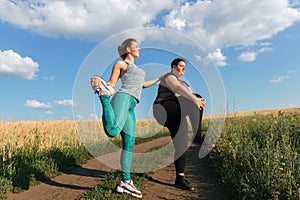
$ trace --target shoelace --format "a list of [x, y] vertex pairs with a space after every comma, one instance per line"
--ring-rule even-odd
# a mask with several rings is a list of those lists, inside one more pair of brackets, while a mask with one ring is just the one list
[[138, 189], [134, 186], [134, 185], [132, 180], [131, 180], [127, 182], [128, 184], [136, 190]]

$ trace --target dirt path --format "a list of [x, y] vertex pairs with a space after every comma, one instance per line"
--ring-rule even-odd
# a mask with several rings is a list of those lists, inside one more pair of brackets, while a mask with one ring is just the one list
[[[151, 174], [152, 179], [147, 183], [145, 188], [142, 190], [144, 197], [142, 198], [148, 200], [161, 199], [190, 199], [188, 200], [194, 199], [221, 200], [226, 199], [219, 186], [216, 181], [210, 173], [205, 164], [197, 157], [199, 149], [197, 146], [191, 146], [188, 151], [187, 171], [188, 177], [195, 189], [194, 191], [184, 191], [173, 187], [175, 176], [174, 168], [173, 164], [157, 171]], [[98, 184], [100, 184], [106, 173], [114, 170], [101, 163], [96, 159], [92, 159], [79, 168], [69, 172], [36, 186], [31, 186], [30, 189], [22, 193], [16, 194], [8, 193], [8, 200], [74, 200], [79, 198], [84, 192], [93, 188]], [[145, 152], [154, 147], [170, 142], [170, 137], [166, 137], [158, 139], [139, 145], [135, 146], [134, 152]]]
[[155, 172], [152, 176], [152, 180], [148, 181], [146, 188], [143, 189], [144, 199], [151, 200], [190, 200], [225, 200], [227, 199], [220, 186], [217, 181], [211, 173], [206, 165], [203, 161], [198, 158], [199, 146], [191, 146], [188, 150], [188, 158], [186, 166], [186, 172], [187, 178], [195, 189], [194, 191], [186, 191], [178, 189], [173, 186], [175, 179], [175, 171], [174, 163], [168, 166]]

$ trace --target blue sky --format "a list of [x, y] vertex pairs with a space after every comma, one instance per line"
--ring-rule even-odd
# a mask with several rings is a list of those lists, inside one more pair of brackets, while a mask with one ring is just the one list
[[[173, 0], [160, 1], [156, 0], [108, 0], [98, 1], [94, 0], [62, 1], [54, 0], [32, 1], [2, 0], [0, 4], [0, 85], [1, 89], [0, 110], [0, 120], [51, 120], [89, 118], [101, 115], [101, 109], [89, 86], [89, 78], [93, 73], [101, 74], [108, 79], [112, 64], [118, 58], [116, 50], [118, 44], [128, 37], [134, 37], [139, 41], [142, 50], [140, 58], [135, 61], [147, 72], [147, 79], [153, 78], [168, 70], [170, 61], [177, 56], [187, 58], [188, 68], [185, 78], [196, 92], [201, 93], [207, 100], [207, 114], [224, 110], [229, 112], [281, 108], [300, 107], [299, 79], [300, 69], [300, 16], [299, 1], [277, 0], [254, 0], [243, 2], [232, 0], [199, 1]], [[155, 97], [157, 86], [143, 90], [141, 102], [136, 109], [138, 119], [149, 118], [152, 102]]]

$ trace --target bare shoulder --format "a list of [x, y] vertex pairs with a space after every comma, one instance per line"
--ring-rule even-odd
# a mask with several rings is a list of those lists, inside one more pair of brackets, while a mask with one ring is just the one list
[[165, 79], [167, 84], [170, 85], [179, 85], [180, 84], [178, 80], [175, 75], [171, 74], [169, 75], [167, 75], [166, 79]]
[[126, 70], [127, 66], [127, 64], [123, 61], [117, 61], [114, 66], [114, 68], [118, 69], [122, 71]]

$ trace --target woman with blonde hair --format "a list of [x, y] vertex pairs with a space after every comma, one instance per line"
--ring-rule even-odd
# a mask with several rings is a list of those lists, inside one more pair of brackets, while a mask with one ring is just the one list
[[[110, 137], [116, 137], [120, 132], [122, 139], [122, 151], [120, 160], [121, 160], [122, 175], [121, 180], [116, 189], [117, 192], [121, 193], [125, 192], [137, 198], [142, 198], [142, 193], [134, 185], [130, 175], [130, 171], [132, 163], [132, 151], [134, 146], [136, 133], [136, 119], [134, 110], [135, 106], [139, 103], [142, 89], [149, 87], [157, 83], [163, 76], [145, 82], [145, 71], [135, 65], [135, 59], [139, 57], [140, 49], [138, 42], [134, 39], [130, 38], [124, 41], [118, 48], [118, 52], [121, 59], [114, 64], [110, 78], [108, 82], [106, 82], [99, 76], [93, 76], [91, 79], [91, 85], [95, 93], [99, 95], [103, 110], [102, 120], [105, 133]], [[121, 82], [121, 88], [115, 93], [114, 88], [120, 78]], [[109, 97], [113, 95], [112, 99]]]

